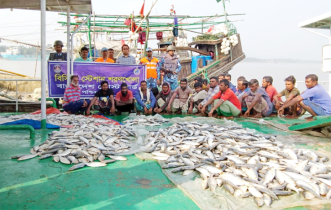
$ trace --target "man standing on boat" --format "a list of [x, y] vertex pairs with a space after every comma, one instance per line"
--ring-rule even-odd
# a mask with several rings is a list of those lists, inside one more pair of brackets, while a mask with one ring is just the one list
[[145, 57], [140, 60], [140, 64], [146, 66], [147, 78], [147, 87], [148, 89], [152, 89], [153, 87], [157, 87], [157, 68], [158, 62], [159, 60], [153, 56], [152, 48], [150, 47], [149, 47], [146, 49], [147, 57]]
[[117, 58], [116, 63], [120, 64], [135, 65], [137, 64], [135, 58], [129, 54], [130, 50], [128, 45], [126, 44], [125, 43], [122, 47], [122, 51], [123, 55], [121, 55]]
[[[62, 52], [63, 44], [64, 43], [60, 40], [56, 40], [53, 45], [56, 52], [54, 53], [50, 53], [49, 57], [49, 61], [67, 61], [67, 53]], [[57, 108], [59, 108], [59, 98], [54, 98], [54, 99], [56, 103]]]
[[80, 58], [76, 58], [75, 61], [82, 62], [92, 62], [92, 61], [89, 57], [88, 59], [88, 55], [89, 51], [88, 48], [84, 47], [82, 47], [80, 53], [81, 57]]
[[305, 81], [307, 89], [307, 90], [290, 101], [285, 103], [278, 111], [280, 116], [282, 116], [285, 108], [290, 107], [298, 103], [307, 111], [313, 116], [306, 118], [307, 121], [312, 121], [314, 116], [320, 116], [331, 115], [331, 98], [330, 96], [324, 88], [319, 84], [318, 83], [318, 77], [314, 74], [310, 74], [305, 77]]
[[167, 49], [167, 53], [161, 60], [157, 68], [157, 79], [160, 80], [160, 75], [161, 71], [165, 72], [163, 82], [167, 82], [170, 84], [171, 90], [175, 90], [178, 86], [178, 79], [177, 75], [181, 70], [181, 66], [180, 62], [178, 58], [174, 53], [175, 53], [175, 48], [173, 45], [169, 45]]
[[101, 51], [102, 55], [102, 57], [96, 59], [95, 62], [101, 62], [114, 63], [114, 61], [109, 58], [108, 57], [108, 49], [105, 47], [103, 47]]
[[111, 64], [112, 63], [115, 63], [115, 60], [113, 56], [114, 56], [114, 50], [112, 48], [108, 48], [108, 58], [112, 60]]
[[53, 45], [56, 52], [54, 53], [50, 53], [49, 57], [49, 61], [67, 61], [67, 53], [62, 52], [63, 44], [64, 43], [60, 40], [56, 40]]

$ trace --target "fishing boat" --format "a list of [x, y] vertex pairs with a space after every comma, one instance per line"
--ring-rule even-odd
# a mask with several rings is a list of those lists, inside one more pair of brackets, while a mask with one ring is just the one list
[[[168, 170], [162, 169], [156, 161], [139, 159], [134, 155], [127, 156], [129, 161], [117, 161], [109, 166], [97, 168], [86, 168], [76, 171], [66, 172], [72, 166], [60, 163], [54, 163], [48, 159], [40, 160], [36, 158], [19, 162], [9, 158], [18, 154], [28, 154], [31, 148], [43, 143], [51, 134], [57, 132], [52, 129], [37, 129], [35, 138], [28, 138], [28, 131], [23, 128], [16, 130], [0, 130], [0, 166], [4, 170], [0, 170], [0, 192], [1, 208], [6, 209], [193, 209], [235, 209], [243, 203], [247, 202], [248, 198], [236, 198], [229, 194], [223, 196], [207, 191], [197, 194], [191, 184], [196, 184], [201, 178], [193, 173], [189, 179], [185, 179], [179, 175], [176, 184], [167, 177]], [[180, 76], [192, 79], [199, 74], [205, 77], [231, 70], [231, 66], [245, 58], [241, 48], [240, 37], [238, 33], [231, 34], [237, 36], [238, 44], [231, 47], [227, 54], [222, 47], [225, 36], [207, 37], [202, 33], [186, 46], [176, 46], [181, 58], [188, 58], [187, 66]], [[316, 131], [303, 132], [293, 131], [303, 129], [304, 119], [296, 119], [292, 120], [273, 117], [261, 120], [237, 118], [232, 122], [216, 119], [211, 123], [235, 123], [239, 126], [274, 136], [278, 136], [284, 144], [290, 142], [295, 148], [311, 150], [330, 158], [330, 138], [326, 136], [310, 136]], [[43, 1], [42, 18], [46, 9], [56, 11], [66, 10], [70, 12], [90, 14], [91, 10], [91, 1], [53, 1], [47, 0], [48, 6]], [[331, 205], [328, 200], [320, 200], [316, 198], [306, 201], [298, 200], [300, 195], [295, 195], [293, 200], [286, 200], [286, 196], [279, 196], [280, 199], [274, 201], [274, 205], [282, 205], [289, 209], [314, 209], [312, 208], [330, 209]], [[7, 2], [0, 7], [33, 9], [40, 8], [39, 1], [30, 0], [23, 2]], [[205, 57], [194, 58], [193, 52], [200, 54], [199, 56], [211, 56], [210, 51], [214, 51], [214, 60], [204, 61]], [[138, 57], [143, 56], [145, 47], [140, 46], [132, 51]], [[178, 123], [185, 120], [182, 115], [168, 115], [164, 118], [174, 118]], [[161, 54], [168, 43], [160, 40], [157, 51]], [[105, 116], [122, 123], [126, 116]], [[259, 209], [252, 200], [252, 206], [244, 206], [239, 209]], [[198, 119], [199, 123], [209, 123], [210, 118]], [[98, 43], [89, 39], [90, 50], [94, 43], [98, 49]], [[111, 23], [119, 21], [120, 16], [113, 16]], [[192, 66], [193, 58], [197, 69], [192, 73]], [[25, 113], [11, 113], [0, 113], [3, 116]], [[325, 119], [318, 119], [314, 122], [327, 123]], [[105, 33], [101, 27], [99, 32], [95, 30], [91, 33]], [[42, 104], [42, 112], [46, 110], [46, 104]], [[300, 127], [289, 130], [289, 125]], [[80, 33], [90, 33], [92, 30], [87, 30]], [[45, 120], [46, 116], [41, 115], [41, 119]], [[129, 33], [129, 29], [120, 33]], [[155, 129], [149, 126], [143, 129]], [[172, 15], [165, 19], [173, 19]], [[141, 21], [141, 16], [136, 18]], [[46, 100], [45, 94], [42, 100]], [[76, 13], [71, 16], [78, 16]], [[213, 18], [213, 16], [203, 18]], [[191, 116], [191, 121], [195, 121]], [[146, 131], [138, 130], [142, 133]], [[125, 16], [124, 20], [129, 16]]]

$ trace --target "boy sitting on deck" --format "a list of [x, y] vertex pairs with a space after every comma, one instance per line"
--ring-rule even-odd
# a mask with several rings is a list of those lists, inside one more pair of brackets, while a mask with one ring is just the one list
[[[274, 102], [276, 110], [279, 111], [279, 110], [284, 103], [280, 101], [279, 100], [280, 97], [285, 96], [286, 100], [285, 103], [287, 103], [289, 102], [299, 95], [300, 95], [300, 91], [295, 87], [296, 79], [293, 77], [295, 76], [290, 76], [285, 79], [285, 84], [286, 88], [282, 91], [276, 95], [274, 97]], [[300, 106], [299, 106], [296, 104], [294, 104], [294, 105], [285, 109], [284, 113], [286, 116], [286, 118], [296, 118], [304, 114], [305, 110]]]
[[[207, 102], [204, 106], [204, 110], [209, 104], [212, 104], [216, 99], [217, 101], [214, 105], [214, 106], [210, 111], [208, 115], [209, 117], [216, 116], [224, 116], [229, 119], [233, 119], [234, 116], [238, 116], [241, 112], [241, 105], [239, 100], [235, 94], [229, 87], [230, 83], [228, 80], [224, 79], [219, 82], [219, 86], [220, 92], [215, 95], [210, 99]], [[216, 115], [214, 115], [214, 111], [218, 111]]]
[[307, 121], [312, 121], [314, 116], [320, 116], [331, 115], [331, 98], [330, 96], [324, 88], [319, 84], [318, 83], [318, 79], [317, 75], [313, 74], [310, 74], [305, 77], [305, 81], [307, 89], [307, 90], [290, 101], [285, 103], [278, 111], [280, 116], [282, 116], [285, 108], [292, 106], [297, 103], [298, 103], [307, 111], [313, 116], [306, 118]]
[[190, 96], [189, 103], [190, 106], [189, 107], [188, 114], [192, 114], [197, 112], [199, 111], [198, 106], [207, 96], [207, 92], [206, 91], [202, 89], [202, 83], [198, 82], [194, 84], [195, 92]]

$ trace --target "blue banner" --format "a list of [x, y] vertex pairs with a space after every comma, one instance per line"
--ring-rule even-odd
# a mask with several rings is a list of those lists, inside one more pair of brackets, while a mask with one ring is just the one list
[[[73, 74], [79, 76], [79, 86], [81, 89], [81, 98], [89, 98], [93, 97], [96, 92], [101, 89], [100, 84], [103, 81], [107, 81], [109, 84], [109, 88], [113, 89], [115, 94], [120, 90], [120, 86], [124, 81], [128, 86], [129, 90], [133, 91], [138, 90], [141, 81], [146, 79], [146, 73], [144, 65], [126, 65], [109, 63], [81, 62], [74, 62], [73, 67]], [[65, 89], [67, 86], [67, 79], [71, 80], [67, 76], [67, 61], [49, 61], [48, 66], [48, 85], [49, 97], [55, 97], [53, 98], [63, 97]]]

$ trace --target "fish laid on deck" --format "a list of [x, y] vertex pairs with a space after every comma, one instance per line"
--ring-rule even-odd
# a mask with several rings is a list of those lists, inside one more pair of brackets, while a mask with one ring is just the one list
[[306, 199], [318, 198], [323, 199], [330, 199], [331, 193], [331, 165], [325, 163], [329, 159], [326, 157], [322, 157], [310, 150], [300, 149], [294, 149], [276, 140], [276, 136], [259, 134], [240, 127], [202, 124], [194, 122], [187, 123], [183, 123], [176, 123], [169, 127], [165, 128], [161, 128], [155, 131], [150, 131], [146, 138], [146, 152], [152, 153], [155, 159], [163, 161], [162, 168], [167, 169], [171, 169], [173, 173], [182, 172], [184, 176], [191, 174], [194, 170], [200, 173], [203, 189], [209, 188], [212, 192], [218, 187], [224, 186], [227, 191], [235, 196], [248, 197], [253, 195], [255, 203], [259, 206], [265, 205], [270, 206], [273, 200], [277, 199], [281, 196], [291, 195], [293, 191], [301, 195]]
[[[73, 170], [85, 167], [85, 166], [94, 167], [106, 166], [108, 164], [120, 160], [128, 160], [122, 156], [117, 155], [121, 153], [128, 152], [132, 145], [132, 143], [136, 138], [136, 134], [132, 129], [122, 125], [102, 124], [102, 120], [94, 118], [89, 118], [81, 116], [67, 115], [53, 115], [48, 117], [55, 124], [61, 125], [66, 124], [71, 124], [71, 128], [63, 128], [59, 131], [53, 131], [45, 142], [37, 146], [32, 147], [30, 151], [31, 154], [13, 156], [12, 159], [16, 159], [19, 161], [30, 159], [39, 156], [39, 159], [53, 158], [53, 161], [65, 164], [77, 164], [68, 170]], [[100, 162], [95, 162], [97, 160]]]

